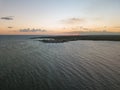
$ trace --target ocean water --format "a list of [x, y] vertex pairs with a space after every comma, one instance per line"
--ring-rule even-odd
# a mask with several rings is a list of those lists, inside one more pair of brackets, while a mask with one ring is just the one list
[[34, 36], [0, 36], [0, 90], [120, 90], [120, 42], [114, 41], [75, 41], [63, 43], [45, 43], [31, 39], [28, 38]]

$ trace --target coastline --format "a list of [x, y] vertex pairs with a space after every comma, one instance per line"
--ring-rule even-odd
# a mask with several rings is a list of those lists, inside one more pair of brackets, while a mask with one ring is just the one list
[[52, 36], [38, 37], [34, 37], [29, 39], [39, 39], [37, 40], [45, 43], [62, 43], [71, 41], [84, 40], [88, 40], [101, 41], [120, 41], [120, 35], [74, 35], [70, 36]]

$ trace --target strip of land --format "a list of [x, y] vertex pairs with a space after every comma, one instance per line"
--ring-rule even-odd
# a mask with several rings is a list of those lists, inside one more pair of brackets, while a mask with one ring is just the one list
[[72, 41], [81, 40], [89, 40], [102, 41], [120, 41], [120, 35], [73, 35], [75, 36], [71, 35], [73, 36], [48, 36], [36, 37], [30, 38], [32, 39], [36, 39], [42, 42], [47, 43], [60, 43]]

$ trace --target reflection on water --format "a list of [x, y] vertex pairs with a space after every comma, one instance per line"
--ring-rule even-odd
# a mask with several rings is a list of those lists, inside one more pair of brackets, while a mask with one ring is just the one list
[[38, 41], [30, 40], [17, 40], [15, 39], [9, 40], [5, 39], [7, 40], [0, 40], [0, 90], [120, 90], [120, 42], [104, 41], [76, 41], [65, 43], [43, 43]]

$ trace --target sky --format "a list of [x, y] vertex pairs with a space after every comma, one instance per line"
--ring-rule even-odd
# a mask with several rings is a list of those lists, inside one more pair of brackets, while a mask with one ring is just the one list
[[78, 34], [81, 32], [107, 32], [119, 33], [120, 31], [120, 0], [0, 0], [0, 35], [9, 34], [35, 34]]

